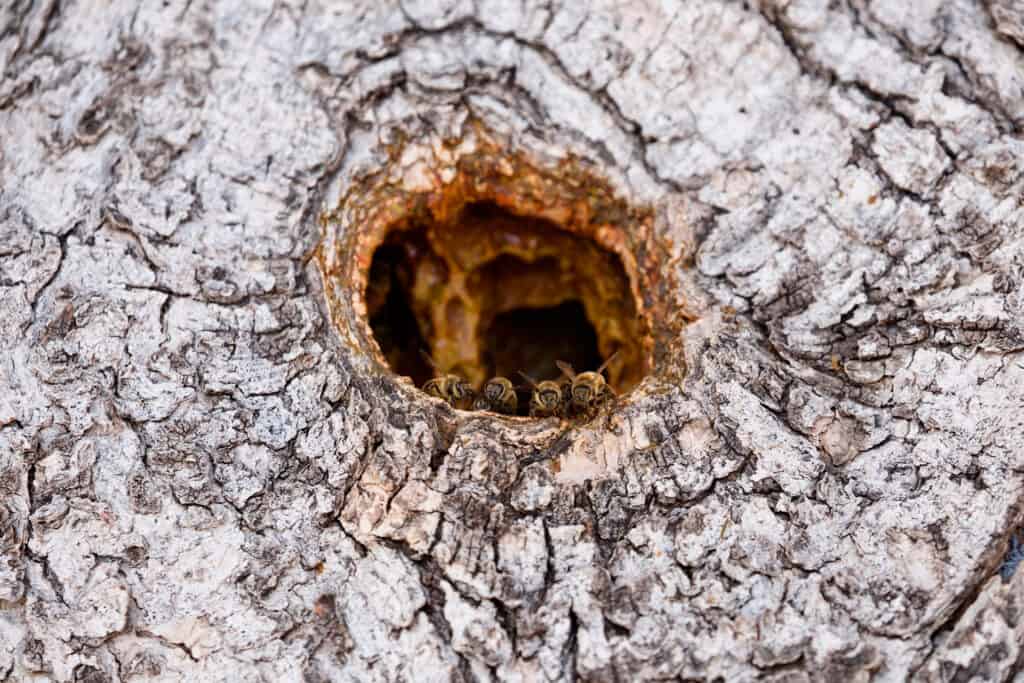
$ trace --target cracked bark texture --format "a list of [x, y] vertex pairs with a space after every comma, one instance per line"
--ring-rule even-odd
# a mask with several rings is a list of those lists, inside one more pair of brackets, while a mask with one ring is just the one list
[[[1015, 0], [764, 0], [760, 2], [549, 2], [530, 0], [161, 3], [14, 1], [0, 16], [0, 680], [828, 680], [1021, 680], [1024, 575], [997, 575], [1010, 532], [1021, 522], [1024, 460], [1024, 12]], [[413, 141], [393, 180], [407, 186], [448, 162], [439, 141], [466, 138], [470, 119], [501, 133], [509, 146], [555, 163], [569, 154], [592, 163], [628, 200], [653, 206], [698, 320], [685, 331], [688, 378], [660, 393], [641, 389], [609, 419], [555, 438], [544, 428], [458, 418], [380, 372], [331, 325], [318, 272], [307, 258], [320, 237], [317, 219], [360, 174], [381, 170], [396, 135]]]

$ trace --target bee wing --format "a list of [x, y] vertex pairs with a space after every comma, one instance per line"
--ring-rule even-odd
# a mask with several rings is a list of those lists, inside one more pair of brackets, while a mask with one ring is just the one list
[[619, 354], [619, 350], [617, 350], [607, 358], [598, 369], [596, 372], [599, 374], [603, 373], [604, 371], [609, 365], [617, 356]]
[[575, 378], [576, 373], [571, 365], [560, 360], [556, 360], [555, 363], [562, 373], [570, 379]]

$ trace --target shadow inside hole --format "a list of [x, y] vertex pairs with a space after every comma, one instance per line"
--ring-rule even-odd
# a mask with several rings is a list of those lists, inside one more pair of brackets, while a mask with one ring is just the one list
[[369, 313], [371, 329], [386, 360], [396, 374], [410, 376], [418, 386], [432, 377], [434, 373], [421, 352], [428, 347], [420, 331], [417, 319], [410, 306], [406, 291], [409, 273], [405, 270], [406, 259], [405, 250], [396, 245], [384, 245], [375, 252], [366, 293], [367, 309]]
[[515, 309], [496, 316], [490, 325], [485, 336], [484, 357], [491, 375], [506, 376], [519, 386], [519, 415], [526, 415], [532, 387], [519, 373], [524, 372], [534, 380], [557, 379], [562, 376], [555, 362], [559, 360], [567, 362], [580, 371], [597, 368], [603, 361], [598, 348], [596, 332], [587, 318], [581, 301], [573, 300], [554, 307]]

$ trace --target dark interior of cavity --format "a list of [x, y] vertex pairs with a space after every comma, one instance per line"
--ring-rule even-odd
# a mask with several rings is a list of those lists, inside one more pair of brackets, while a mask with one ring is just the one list
[[618, 353], [606, 372], [610, 383], [620, 394], [638, 383], [645, 370], [640, 342], [642, 331], [621, 259], [588, 239], [562, 229], [547, 220], [513, 214], [491, 203], [480, 202], [466, 205], [452, 221], [397, 224], [374, 253], [365, 294], [371, 329], [388, 364], [396, 374], [409, 376], [419, 386], [440, 372], [458, 373], [479, 389], [488, 377], [503, 375], [520, 386], [520, 414], [526, 413], [531, 388], [520, 372], [538, 381], [560, 377], [555, 361], [569, 362], [578, 372], [596, 369], [610, 354]]
[[574, 300], [560, 305], [544, 308], [526, 308], [516, 309], [496, 316], [488, 328], [485, 336], [484, 361], [489, 374], [504, 376], [523, 382], [521, 372], [536, 380], [557, 379], [560, 375], [556, 365], [558, 360], [570, 363], [574, 368], [594, 369], [601, 365], [603, 359], [598, 349], [596, 332], [587, 318], [581, 302]]
[[391, 368], [397, 374], [411, 377], [419, 386], [431, 376], [432, 370], [422, 353], [429, 350], [429, 346], [420, 331], [419, 324], [409, 305], [408, 293], [400, 278], [403, 269], [403, 249], [394, 245], [384, 245], [376, 251], [373, 258], [366, 295], [371, 327], [380, 349]]

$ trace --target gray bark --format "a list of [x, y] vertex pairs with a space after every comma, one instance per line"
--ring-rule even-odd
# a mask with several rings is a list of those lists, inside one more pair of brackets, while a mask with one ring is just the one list
[[[1006, 680], [1021, 675], [1023, 571], [1004, 582], [997, 571], [1021, 516], [1024, 461], [1024, 12], [1015, 0], [781, 0], [667, 3], [501, 1], [133, 3], [14, 2], [0, 13], [0, 680], [839, 680]], [[413, 187], [425, 168], [444, 166], [439, 141], [468, 137], [470, 118], [500, 133], [505, 145], [554, 163], [569, 154], [592, 163], [629, 201], [654, 207], [664, 239], [676, 246], [675, 276], [697, 320], [682, 333], [688, 377], [665, 388], [645, 383], [606, 420], [580, 425], [560, 436], [544, 425], [453, 414], [385, 374], [333, 326], [312, 251], [321, 236], [318, 219], [357, 177], [385, 166], [397, 130], [411, 141], [393, 182]]]

